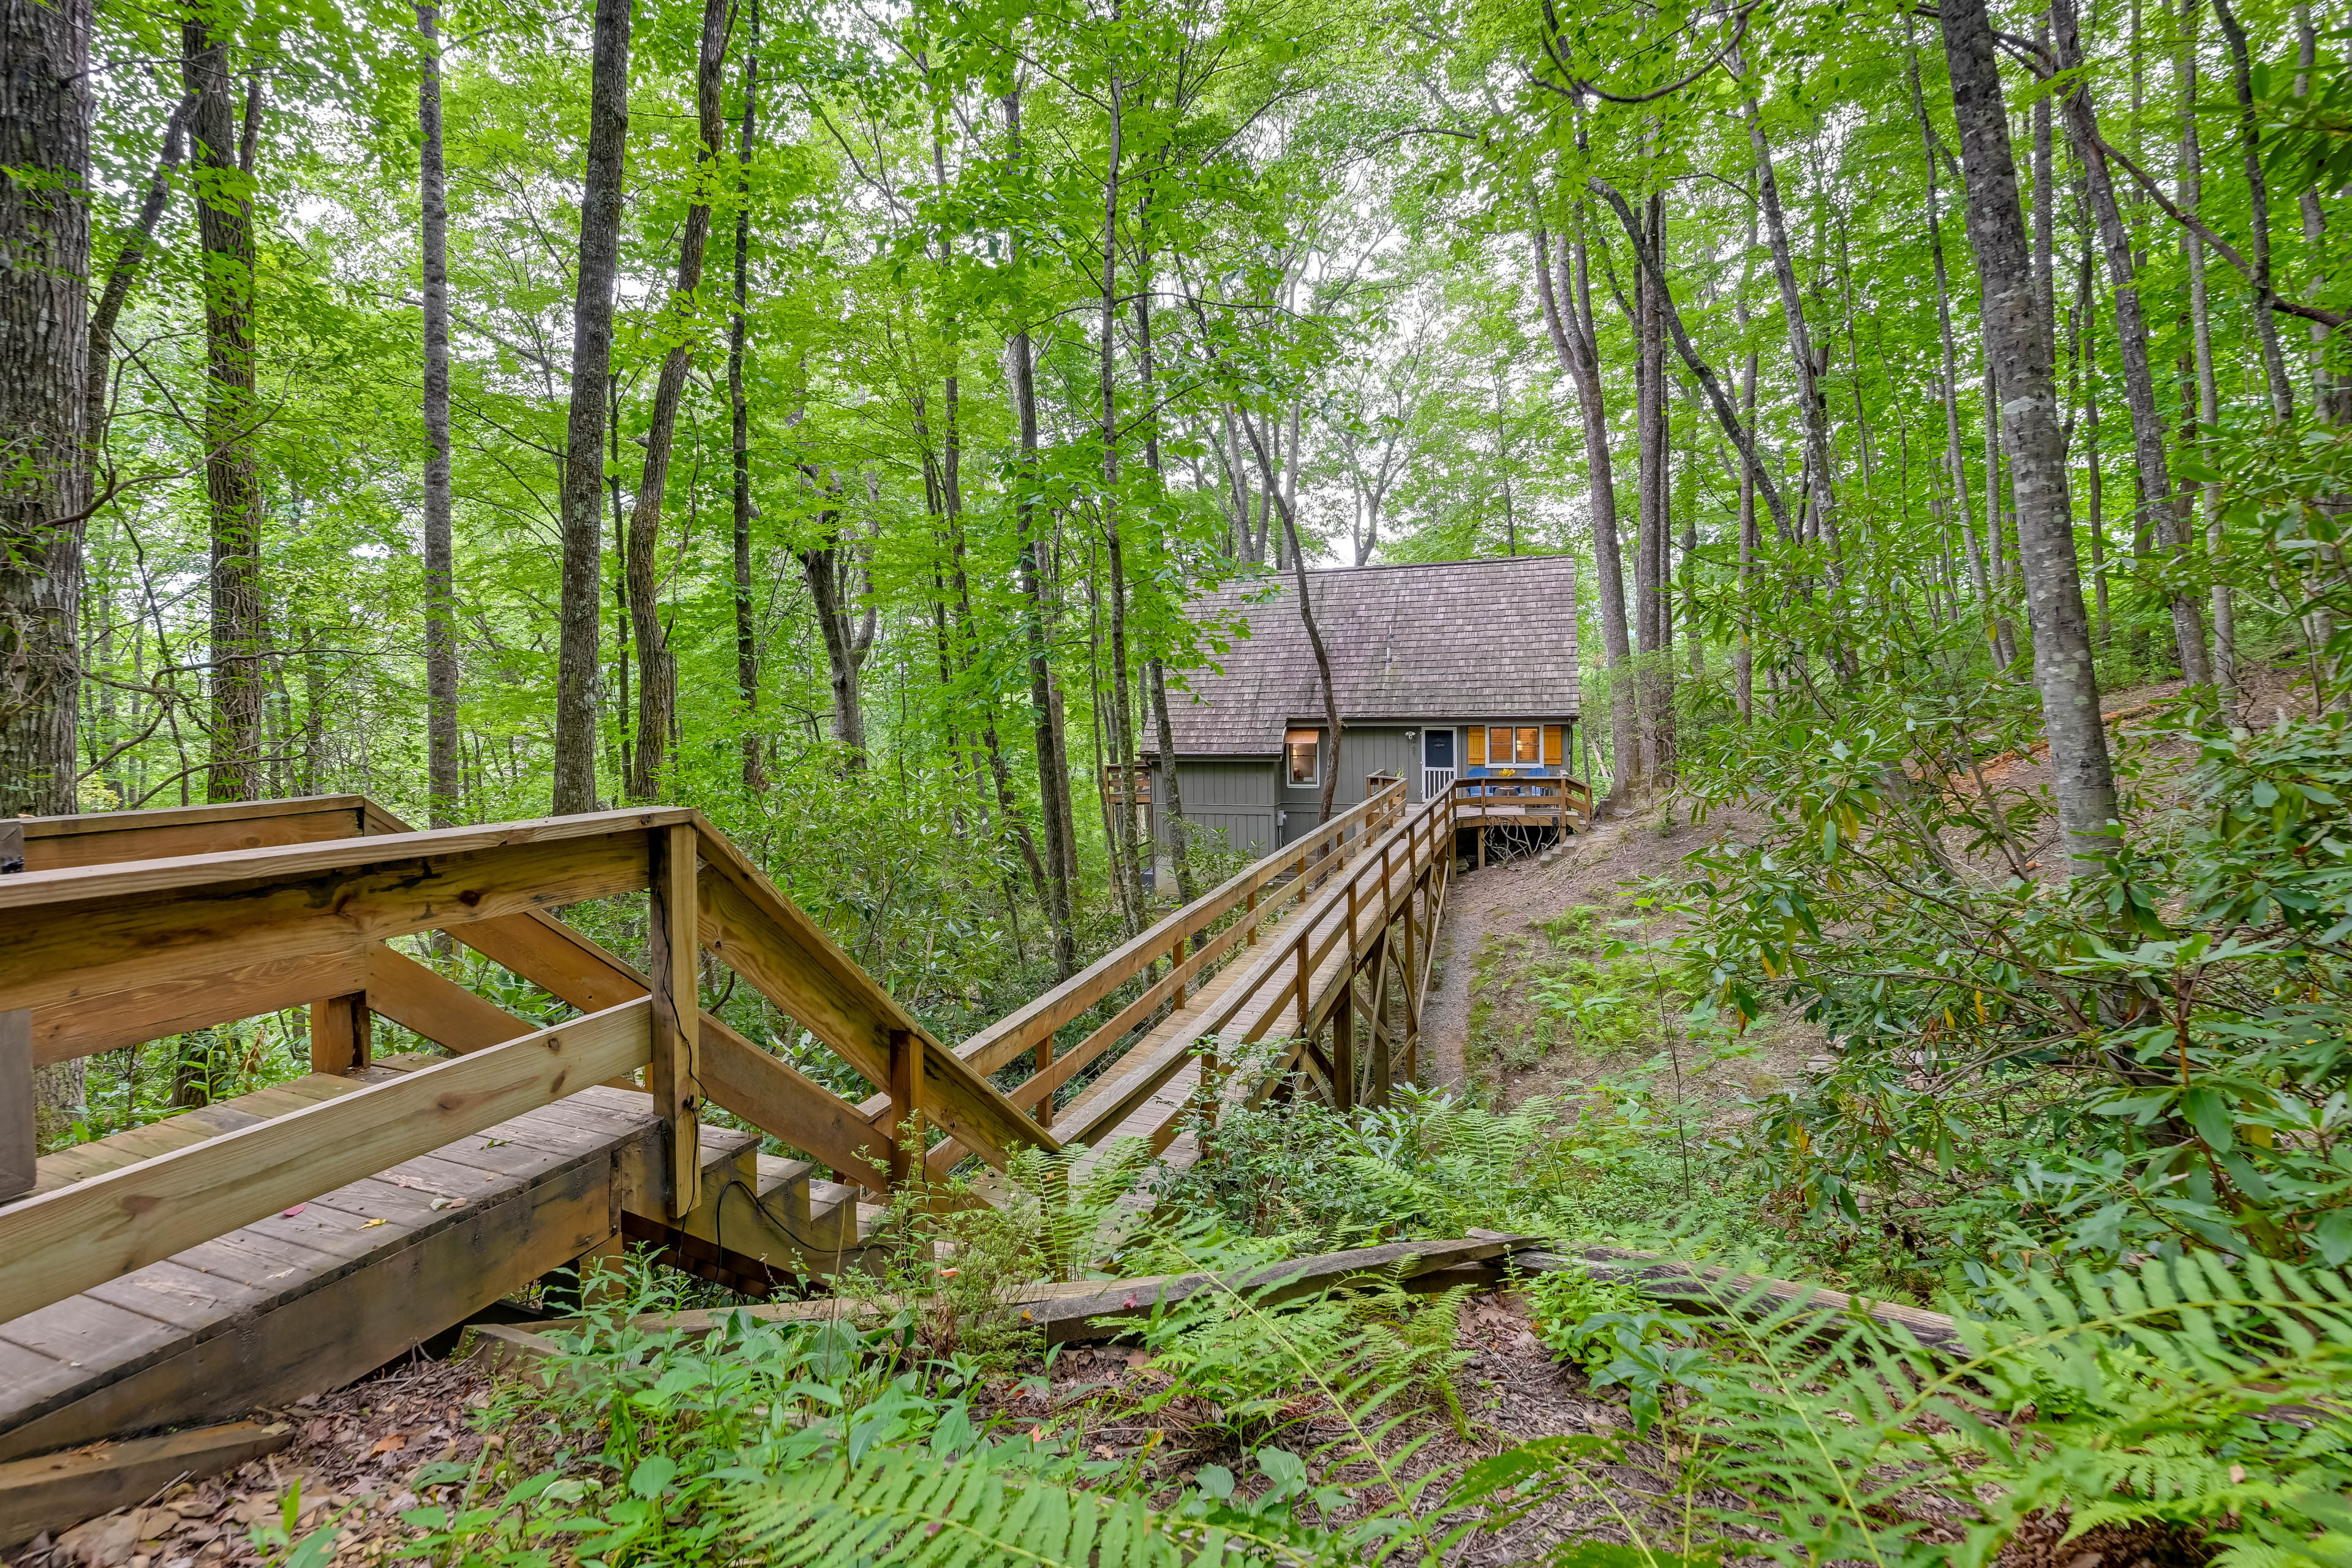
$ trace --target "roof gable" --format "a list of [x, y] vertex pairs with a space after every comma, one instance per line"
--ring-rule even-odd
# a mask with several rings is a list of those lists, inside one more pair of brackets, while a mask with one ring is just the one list
[[[1311, 572], [1307, 574], [1318, 625], [1333, 663], [1334, 685], [1343, 725], [1379, 721], [1443, 721], [1467, 719], [1559, 719], [1578, 714], [1576, 565], [1567, 554]], [[1249, 577], [1194, 598], [1187, 612], [1196, 623], [1245, 616], [1252, 635], [1211, 656], [1215, 667], [1183, 671], [1181, 693], [1171, 671], [1169, 713], [1180, 754], [1264, 754], [1276, 752], [1290, 721], [1318, 718], [1324, 709], [1316, 663], [1297, 609], [1295, 578], [1288, 574]]]

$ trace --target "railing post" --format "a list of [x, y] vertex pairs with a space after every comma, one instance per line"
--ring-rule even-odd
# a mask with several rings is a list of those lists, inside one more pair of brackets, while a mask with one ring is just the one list
[[[1185, 954], [1186, 938], [1180, 932], [1174, 942], [1170, 953], [1171, 975], [1180, 976]], [[1172, 1009], [1180, 1010], [1186, 1005], [1187, 991], [1181, 977], [1176, 979], [1171, 997]]]
[[1259, 938], [1255, 915], [1258, 899], [1258, 889], [1253, 886], [1246, 894], [1244, 921], [1245, 924], [1244, 945], [1255, 945]]
[[364, 991], [329, 997], [310, 1005], [310, 1070], [314, 1073], [345, 1075], [359, 1071], [369, 1064], [372, 1047], [372, 1015]]
[[649, 834], [648, 971], [653, 1005], [651, 1052], [646, 1077], [656, 1111], [667, 1124], [670, 1214], [680, 1216], [700, 1202], [698, 1031], [698, 829], [693, 822], [655, 827]]
[[[0, 1011], [0, 1204], [31, 1191], [37, 1181], [37, 1142], [29, 1009]], [[0, 875], [21, 872], [25, 866], [23, 825], [16, 818], [0, 819]]]
[[[1311, 976], [1308, 960], [1307, 931], [1302, 931], [1294, 944], [1297, 959], [1296, 987], [1298, 1000], [1299, 1031], [1303, 1040], [1309, 1035], [1311, 995]], [[1299, 923], [1304, 926], [1308, 923], [1303, 920]]]
[[[1035, 1052], [1034, 1076], [1043, 1075], [1054, 1061], [1055, 1040], [1052, 1032], [1048, 1031], [1038, 1043]], [[1051, 1128], [1055, 1112], [1054, 1091], [1048, 1090], [1043, 1096], [1034, 1110], [1034, 1118], [1041, 1128]]]
[[888, 1176], [894, 1190], [905, 1184], [917, 1167], [925, 1141], [920, 1102], [923, 1044], [921, 1037], [908, 1030], [893, 1028], [888, 1035], [888, 1059], [890, 1110]]

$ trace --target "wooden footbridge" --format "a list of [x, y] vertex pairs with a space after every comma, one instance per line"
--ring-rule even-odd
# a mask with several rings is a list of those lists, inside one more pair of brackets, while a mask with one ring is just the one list
[[[1175, 1159], [1189, 1153], [1188, 1124], [1273, 1095], [1312, 1092], [1343, 1108], [1378, 1101], [1417, 1071], [1421, 1016], [1460, 831], [1496, 808], [1471, 781], [1412, 807], [1398, 784], [1177, 911], [1061, 985], [953, 1048], [933, 1038], [697, 812], [653, 808], [419, 833], [355, 795], [0, 824], [0, 865], [24, 863], [0, 880], [0, 1460], [287, 1402], [363, 1374], [566, 1264], [642, 1241], [675, 1266], [748, 1290], [854, 1268], [893, 1185], [974, 1160], [1001, 1169], [1015, 1151], [1139, 1138]], [[309, 1075], [30, 1161], [29, 1068], [307, 1005]], [[876, 1091], [855, 1103], [773, 1056], [705, 1008], [715, 981], [751, 986]], [[442, 973], [431, 956], [461, 944], [562, 1005], [555, 1022], [517, 1016]], [[639, 968], [561, 915], [585, 905], [645, 951]], [[447, 1052], [377, 1054], [377, 1019]], [[1086, 1019], [1131, 989], [1114, 1016], [1081, 1033]]]

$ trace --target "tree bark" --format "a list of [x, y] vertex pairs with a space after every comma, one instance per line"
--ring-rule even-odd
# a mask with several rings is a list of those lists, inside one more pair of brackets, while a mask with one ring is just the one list
[[732, 589], [739, 700], [742, 704], [741, 775], [746, 794], [760, 795], [768, 788], [759, 730], [760, 663], [753, 609], [751, 524], [754, 518], [750, 455], [750, 406], [744, 381], [748, 340], [749, 263], [751, 209], [748, 171], [755, 152], [760, 24], [758, 0], [751, 0], [743, 75], [743, 104], [738, 152], [732, 291], [727, 369], [731, 428]]
[[[2146, 330], [2130, 243], [2116, 201], [2087, 82], [2079, 80], [2062, 102], [2107, 262], [2128, 408], [2131, 416], [2143, 508], [2151, 514], [2178, 572], [2183, 566], [2187, 545], [2173, 502], [2165, 448], [2164, 421], [2157, 405]], [[2169, 595], [2177, 648], [2185, 677], [2193, 683], [2210, 679], [2200, 606], [2187, 587], [2176, 584]], [[2075, 0], [2053, 0], [2057, 64], [2063, 71], [2080, 67], [2082, 58]]]
[[[1024, 320], [1010, 333], [1005, 363], [1018, 426], [1020, 462], [1015, 482], [1014, 509], [1031, 718], [1047, 857], [1049, 904], [1057, 973], [1065, 979], [1076, 971], [1072, 887], [1075, 872], [1075, 827], [1067, 762], [1055, 716], [1046, 628], [1048, 616], [1034, 515], [1039, 433], [1030, 335]], [[1019, 89], [1003, 99], [1008, 135], [1008, 158], [1016, 169], [1021, 156]]]
[[[83, 579], [84, 516], [91, 502], [89, 466], [89, 301], [91, 92], [89, 47], [95, 19], [89, 0], [9, 0], [0, 10], [0, 45], [9, 68], [0, 74], [0, 253], [9, 259], [9, 286], [0, 297], [0, 427], [8, 441], [9, 472], [0, 486], [0, 816], [69, 814], [76, 810], [77, 724], [80, 695], [78, 622]], [[85, 1100], [84, 1062], [77, 1059], [35, 1069], [33, 1112], [37, 1147], [47, 1148], [68, 1134]]]
[[[2042, 697], [2058, 819], [2073, 872], [2093, 872], [2116, 847], [2116, 800], [2065, 494], [2063, 441], [2022, 217], [2018, 203], [2016, 173], [1986, 0], [1943, 0], [1940, 16], [1968, 192], [1968, 233], [1979, 262], [1987, 349], [2007, 399], [2004, 423], [2035, 654], [2034, 674]], [[2062, 49], [2072, 33], [2071, 4], [2059, 0]]]
[[694, 300], [701, 285], [711, 214], [705, 173], [719, 153], [723, 59], [731, 7], [729, 0], [705, 0], [695, 78], [698, 133], [694, 189], [681, 233], [678, 264], [667, 310], [673, 341], [663, 357], [649, 416], [643, 475], [636, 489], [626, 535], [625, 561], [633, 635], [638, 658], [638, 697], [632, 780], [638, 799], [661, 799], [672, 792], [673, 736], [676, 729], [677, 664], [661, 611], [658, 563], [660, 528], [679, 408], [693, 360]]
[[424, 350], [424, 419], [426, 440], [423, 500], [426, 675], [428, 822], [434, 827], [455, 826], [461, 793], [458, 719], [459, 676], [456, 637], [457, 605], [455, 590], [450, 415], [450, 312], [447, 289], [446, 209], [438, 8], [436, 0], [418, 0], [416, 14], [421, 42], [419, 116], [423, 144], [420, 174]]
[[207, 357], [203, 428], [210, 542], [211, 729], [205, 788], [209, 801], [228, 802], [253, 799], [260, 762], [265, 682], [258, 666], [264, 656], [258, 554], [259, 493], [251, 429], [257, 414], [253, 315], [255, 278], [248, 173], [239, 156], [242, 142], [224, 44], [212, 37], [203, 22], [191, 17], [183, 23], [184, 85], [196, 101], [191, 118], [198, 194], [198, 230], [203, 253]]
[[559, 815], [593, 811], [596, 805], [596, 702], [600, 662], [601, 514], [614, 310], [627, 132], [627, 96], [633, 0], [596, 0], [592, 41], [592, 80], [577, 272], [569, 415], [561, 499], [562, 535], [559, 657], [552, 810]]
[[1612, 759], [1612, 794], [1621, 798], [1639, 773], [1639, 746], [1631, 670], [1632, 649], [1628, 629], [1611, 446], [1604, 392], [1591, 319], [1584, 239], [1580, 222], [1572, 242], [1564, 238], [1558, 259], [1557, 288], [1549, 270], [1547, 235], [1539, 222], [1534, 231], [1538, 292], [1557, 357], [1574, 381], [1578, 395], [1588, 478], [1588, 497], [1604, 656], [1609, 677]]

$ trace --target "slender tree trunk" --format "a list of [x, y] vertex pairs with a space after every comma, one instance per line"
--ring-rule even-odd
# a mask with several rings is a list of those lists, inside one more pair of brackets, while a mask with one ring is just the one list
[[2284, 362], [2277, 327], [2272, 261], [2268, 189], [2261, 161], [2260, 132], [2246, 35], [2228, 0], [2212, 0], [2215, 15], [2227, 42], [2239, 111], [2239, 129], [2249, 204], [2249, 258], [2252, 268], [2252, 312], [2274, 419], [2284, 425], [2294, 417], [2293, 384]]
[[2096, 645], [2104, 648], [2112, 642], [2108, 584], [2105, 557], [2104, 481], [2099, 444], [2099, 414], [2095, 340], [2096, 313], [2094, 282], [2093, 240], [2085, 225], [2078, 286], [2081, 307], [2081, 331], [2078, 363], [2083, 378], [2085, 482], [2088, 516], [2086, 521], [2094, 583]]
[[688, 208], [680, 241], [678, 266], [667, 311], [673, 341], [663, 357], [650, 412], [642, 479], [635, 491], [625, 544], [633, 637], [638, 658], [638, 698], [632, 777], [639, 799], [659, 799], [672, 793], [672, 740], [676, 726], [677, 664], [661, 611], [658, 563], [660, 530], [679, 408], [693, 360], [692, 319], [707, 251], [711, 210], [704, 174], [719, 153], [723, 59], [731, 7], [729, 0], [705, 0], [696, 75], [698, 134], [694, 198]]
[[[0, 425], [9, 445], [9, 470], [0, 483], [0, 816], [70, 814], [76, 810], [77, 728], [80, 698], [79, 630], [86, 512], [92, 503], [89, 466], [90, 326], [89, 306], [91, 88], [89, 43], [95, 22], [90, 0], [9, 0], [0, 10], [0, 46], [8, 65], [0, 80], [0, 250], [10, 268], [9, 287], [0, 293]], [[47, 1148], [68, 1134], [85, 1100], [84, 1061], [79, 1058], [35, 1069], [33, 1114], [37, 1147]]]
[[[1673, 768], [1673, 671], [1668, 648], [1670, 530], [1665, 352], [1662, 301], [1645, 272], [1637, 278], [1635, 295], [1638, 350], [1637, 448], [1640, 458], [1635, 624], [1643, 771], [1653, 783], [1666, 780]], [[1654, 193], [1643, 213], [1652, 255], [1660, 254], [1663, 227], [1663, 200]]]
[[253, 798], [261, 763], [264, 642], [258, 561], [259, 491], [251, 428], [258, 414], [254, 341], [254, 253], [247, 171], [239, 157], [241, 142], [225, 45], [212, 37], [202, 21], [191, 18], [183, 23], [184, 85], [196, 101], [191, 119], [198, 190], [198, 226], [204, 265], [207, 357], [204, 422], [206, 489], [210, 527], [211, 728], [206, 791], [209, 801], [228, 802]]
[[[2034, 673], [2042, 696], [2053, 793], [2073, 871], [2094, 871], [2115, 847], [2116, 802], [2063, 482], [2064, 454], [2045, 331], [2039, 321], [2029, 246], [2018, 201], [2016, 174], [1986, 0], [1944, 0], [1940, 14], [1968, 190], [1968, 229], [1981, 277], [1987, 349], [2007, 398], [2005, 427], [2035, 651]], [[2072, 13], [2068, 0], [2059, 0], [2061, 47], [2071, 44]]]
[[1580, 222], [1572, 241], [1564, 238], [1559, 254], [1557, 287], [1550, 273], [1547, 237], [1540, 223], [1535, 228], [1536, 272], [1546, 321], [1559, 361], [1576, 384], [1581, 420], [1600, 616], [1611, 706], [1612, 765], [1612, 795], [1622, 799], [1639, 777], [1639, 748], [1631, 672], [1632, 649], [1627, 622], [1610, 435], [1601, 374], [1592, 333], [1584, 239]]
[[[2233, 731], [2242, 727], [2236, 665], [2234, 610], [2231, 590], [2219, 573], [2224, 540], [2221, 511], [2221, 483], [2216, 479], [2200, 486], [2200, 496], [2213, 580], [2210, 594], [2213, 674], [2225, 728]], [[2214, 369], [2205, 246], [2197, 235], [2189, 232], [2182, 240], [2189, 283], [2189, 314], [2196, 422], [2209, 429], [2218, 424], [2218, 386]], [[2198, 215], [2201, 208], [2201, 151], [2196, 119], [2199, 81], [2196, 37], [2197, 0], [2185, 0], [2182, 18], [2184, 36], [2175, 58], [2181, 108], [2181, 136], [2178, 199], [2184, 212]]]
[[1945, 419], [1947, 464], [1953, 508], [1958, 520], [1984, 636], [1997, 663], [2003, 663], [1993, 626], [1994, 609], [1986, 563], [1975, 525], [1958, 406], [1958, 356], [1951, 314], [1948, 270], [1942, 241], [1937, 179], [1937, 163], [1934, 132], [1922, 89], [1916, 44], [1911, 41], [1910, 17], [1906, 14], [1906, 59], [1915, 113], [1921, 130], [1928, 233], [1939, 328], [1942, 370], [1941, 390]]
[[1805, 430], [1807, 463], [1814, 515], [1828, 549], [1832, 587], [1838, 587], [1842, 574], [1840, 536], [1826, 399], [1818, 384], [1820, 367], [1806, 324], [1770, 150], [1755, 100], [1750, 97], [1745, 105], [1767, 237], [1781, 302]]
[[[2328, 363], [2327, 351], [2332, 331], [2322, 322], [2309, 322], [2315, 408], [2321, 419], [2334, 426], [2352, 422], [2352, 396], [2348, 396], [2346, 377]], [[2326, 298], [2329, 282], [2325, 258], [2326, 215], [2316, 184], [2307, 180], [2299, 197], [2306, 250], [2313, 270], [2307, 286], [2310, 298]], [[2316, 37], [2308, 5], [2297, 5], [2294, 12], [2298, 46], [2298, 72], [2294, 80], [2294, 96], [2299, 100], [2308, 97], [2317, 59]]]
[[114, 328], [141, 269], [169, 197], [173, 173], [184, 160], [188, 124], [196, 106], [193, 93], [179, 100], [167, 122], [161, 151], [136, 216], [119, 246], [104, 288], [89, 316], [86, 387], [88, 446], [95, 458], [103, 454], [110, 387]]
[[[1108, 148], [1104, 190], [1099, 378], [1101, 448], [1113, 709], [1108, 738], [1111, 764], [1122, 780], [1129, 779], [1136, 755], [1129, 660], [1126, 588], [1120, 517], [1116, 384], [1118, 223], [1123, 136], [1122, 87], [1114, 65], [1109, 85]], [[1113, 873], [1124, 879], [1128, 906], [1139, 923], [1145, 904], [1141, 882], [1141, 858], [1131, 809], [1114, 812]]]
[[[1075, 875], [1075, 830], [1067, 761], [1064, 752], [1050, 671], [1046, 600], [1034, 513], [1039, 433], [1030, 335], [1024, 321], [1010, 335], [1005, 361], [1018, 427], [1020, 459], [1014, 499], [1018, 554], [1017, 575], [1021, 592], [1032, 725], [1047, 855], [1049, 917], [1053, 926], [1057, 974], [1065, 978], [1076, 971], [1072, 887]], [[1017, 89], [1003, 98], [1010, 160], [1016, 167], [1022, 155], [1020, 138], [1020, 96]]]
[[[2063, 96], [2063, 105], [2108, 264], [2127, 405], [2131, 415], [2144, 514], [2151, 514], [2178, 571], [2184, 568], [2187, 544], [2173, 504], [2166, 455], [2164, 422], [2158, 405], [2131, 243], [2118, 208], [2105, 156], [2099, 143], [2095, 110], [2085, 81]], [[2186, 585], [2176, 584], [2169, 594], [2178, 651], [2185, 677], [2193, 683], [2210, 679], [2200, 606]], [[2083, 61], [2074, 0], [2053, 0], [2057, 62], [2062, 71], [2077, 68]]]
[[[1151, 704], [1162, 764], [1160, 784], [1165, 799], [1155, 798], [1154, 805], [1165, 825], [1181, 902], [1189, 904], [1197, 894], [1189, 856], [1189, 828], [1184, 813], [1168, 707], [1164, 661], [1155, 656], [1147, 661], [1148, 701]], [[1142, 422], [1145, 460], [1155, 501], [1165, 492], [1158, 433], [1156, 373], [1152, 335], [1151, 289], [1152, 277], [1148, 205], [1138, 204], [1138, 225], [1146, 228], [1139, 244], [1139, 262], [1135, 312], [1140, 395], [1145, 412]]]
[[424, 336], [424, 420], [426, 441], [423, 499], [426, 673], [428, 824], [436, 828], [455, 825], [461, 795], [458, 714], [459, 676], [456, 637], [458, 608], [455, 590], [450, 415], [449, 307], [446, 266], [446, 209], [437, 0], [418, 0], [416, 14], [421, 44], [419, 119], [423, 144], [420, 176]]
[[1329, 655], [1314, 613], [1307, 574], [1291, 497], [1278, 492], [1267, 447], [1246, 411], [1241, 422], [1251, 441], [1267, 494], [1274, 495], [1287, 543], [1301, 622], [1316, 658], [1327, 724], [1328, 752], [1322, 760], [1318, 826], [1331, 819], [1340, 760], [1343, 731]]
[[627, 130], [627, 92], [633, 0], [596, 0], [593, 27], [591, 94], [578, 261], [567, 443], [562, 490], [562, 544], [558, 680], [552, 809], [558, 815], [593, 811], [596, 805], [596, 703], [600, 658], [601, 514], [613, 324]]
[[746, 793], [756, 795], [768, 789], [760, 733], [760, 661], [753, 611], [751, 524], [754, 517], [750, 455], [750, 405], [744, 380], [748, 345], [749, 265], [751, 215], [749, 171], [756, 147], [760, 21], [758, 0], [751, 0], [743, 73], [743, 104], [738, 152], [732, 291], [727, 369], [731, 426], [732, 580], [738, 689], [745, 729], [740, 743], [742, 780]]

